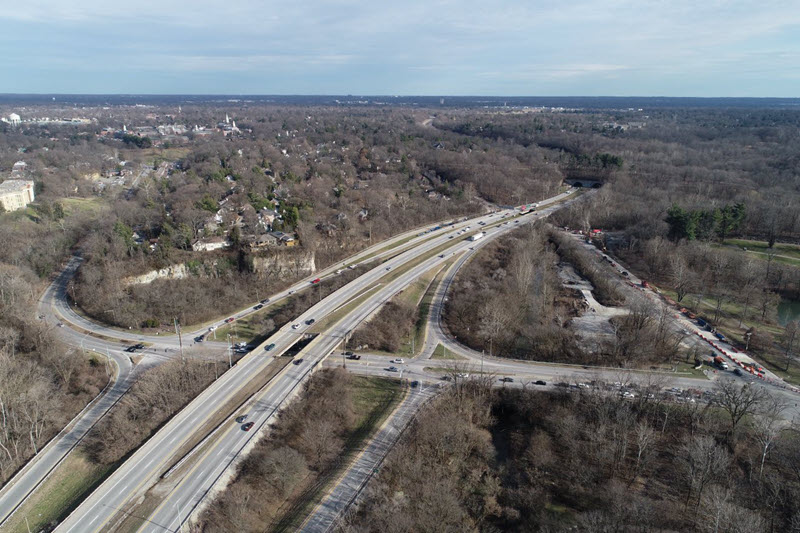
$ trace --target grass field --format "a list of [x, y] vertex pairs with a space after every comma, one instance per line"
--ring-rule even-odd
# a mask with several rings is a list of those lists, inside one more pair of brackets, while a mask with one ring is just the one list
[[278, 532], [298, 531], [303, 522], [313, 509], [322, 499], [351, 462], [363, 449], [370, 436], [375, 432], [403, 398], [405, 390], [400, 381], [384, 378], [353, 376], [350, 385], [353, 395], [353, 404], [357, 423], [356, 428], [345, 437], [346, 441], [339, 461], [336, 466], [323, 472], [290, 502], [280, 512], [281, 517], [276, 525], [269, 530]]
[[781, 243], [776, 243], [771, 250], [767, 242], [761, 241], [738, 239], [726, 239], [723, 244], [724, 246], [737, 248], [756, 258], [764, 260], [768, 260], [768, 254], [774, 251], [775, 255], [774, 260], [782, 263], [796, 266], [800, 266], [800, 245]]
[[77, 212], [86, 212], [95, 214], [109, 206], [102, 198], [93, 197], [91, 198], [63, 198], [60, 201], [63, 206], [65, 211], [68, 215]]
[[40, 531], [47, 528], [48, 524], [64, 516], [95, 486], [101, 482], [114, 465], [99, 465], [92, 463], [79, 449], [74, 451], [34, 493], [0, 529], [4, 533], [26, 533], [30, 531]]
[[451, 351], [447, 351], [445, 347], [441, 344], [438, 344], [431, 357], [431, 359], [442, 360], [451, 360], [455, 361], [462, 360], [468, 360], [464, 357], [456, 354]]

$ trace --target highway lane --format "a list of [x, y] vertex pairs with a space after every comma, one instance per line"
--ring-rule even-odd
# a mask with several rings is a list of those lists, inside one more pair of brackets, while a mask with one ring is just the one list
[[[179, 343], [176, 334], [155, 335], [128, 331], [103, 325], [79, 314], [69, 304], [67, 293], [69, 283], [82, 263], [82, 257], [73, 256], [57, 278], [39, 301], [39, 312], [46, 315], [48, 323], [54, 325], [59, 322], [70, 324], [96, 335], [101, 335], [122, 341], [156, 343], [157, 348], [177, 347]], [[297, 292], [313, 288], [312, 280], [336, 275], [337, 271], [366, 260], [371, 261], [382, 259], [414, 247], [437, 234], [425, 231], [431, 228], [447, 222], [443, 221], [412, 229], [375, 244], [337, 263], [316, 272], [276, 293], [267, 296], [270, 305]], [[260, 302], [254, 302], [215, 321], [182, 333], [182, 339], [185, 347], [191, 345], [193, 339], [200, 334], [207, 332], [210, 327], [220, 327], [226, 324], [224, 320], [230, 317], [240, 319], [256, 312], [254, 306]], [[459, 229], [483, 219], [487, 215], [481, 215], [461, 221], [446, 229]], [[558, 195], [555, 200], [544, 201], [556, 201], [567, 195]]]
[[[215, 412], [216, 406], [225, 402], [249, 381], [249, 376], [263, 370], [267, 363], [267, 358], [263, 357], [263, 346], [268, 343], [276, 343], [275, 353], [279, 354], [288, 349], [307, 327], [303, 326], [298, 331], [285, 327], [243, 359], [235, 368], [225, 374], [177, 415], [143, 446], [69, 517], [59, 529], [63, 531], [95, 531], [103, 528], [119, 509], [135, 495], [144, 490], [167, 464], [174, 451], [181, 447], [191, 436], [194, 429]], [[365, 288], [371, 286], [384, 276], [387, 270], [398, 267], [447, 241], [448, 233], [457, 230], [457, 225], [416, 247], [393, 258], [330, 295], [298, 318], [296, 322], [300, 324], [312, 317], [320, 318], [347, 302]], [[484, 216], [481, 220], [491, 221], [500, 217], [499, 213]], [[463, 246], [465, 241], [451, 240], [454, 245]], [[424, 271], [417, 267], [414, 271], [416, 277]], [[391, 283], [395, 292], [403, 286]], [[400, 276], [405, 284], [414, 279], [406, 280], [407, 276]], [[423, 266], [429, 268], [434, 263], [423, 262]], [[333, 338], [334, 347], [340, 339]], [[435, 256], [434, 262], [442, 260]]]
[[409, 388], [406, 396], [377, 431], [361, 452], [337, 481], [334, 488], [327, 494], [311, 513], [302, 526], [301, 531], [305, 533], [321, 533], [329, 531], [335, 526], [338, 519], [357, 498], [363, 489], [380, 466], [388, 453], [396, 443], [419, 409], [438, 391], [438, 387], [421, 385]]
[[[130, 353], [122, 351], [120, 342], [145, 342], [152, 345], [140, 352], [141, 360], [136, 368], [138, 372], [178, 356], [180, 344], [176, 335], [155, 336], [129, 332], [96, 323], [76, 312], [69, 304], [67, 293], [69, 284], [83, 261], [79, 256], [73, 256], [51, 285], [44, 292], [38, 303], [38, 314], [67, 344], [100, 353], [116, 363], [117, 378], [20, 471], [0, 489], [0, 526], [67, 456], [99, 420], [127, 391], [134, 379], [133, 375], [134, 367]], [[370, 256], [370, 260], [379, 259], [413, 247], [431, 236], [420, 228], [415, 228], [378, 243], [345, 260], [341, 268]], [[270, 297], [271, 303], [287, 297], [292, 293], [308, 288], [310, 279], [332, 275], [340, 268], [337, 263]], [[191, 340], [206, 328], [183, 335], [186, 355], [198, 356], [198, 348]], [[217, 357], [226, 348], [224, 343], [205, 342], [203, 347], [207, 357]], [[255, 311], [251, 306], [233, 314], [239, 319]], [[413, 238], [390, 249], [384, 249], [409, 237]], [[460, 228], [469, 225], [467, 220], [453, 227]], [[66, 323], [84, 331], [68, 327], [57, 327]], [[108, 338], [97, 338], [97, 334]]]
[[[195, 510], [200, 509], [205, 497], [222, 475], [231, 465], [231, 461], [217, 462], [218, 457], [232, 458], [238, 457], [250, 438], [236, 424], [229, 429], [172, 491], [155, 513], [149, 516], [147, 524], [140, 530], [150, 532], [163, 531], [162, 527], [175, 531]], [[452, 255], [467, 249], [475, 243], [464, 241], [452, 241], [452, 247], [445, 253], [431, 257], [384, 285], [334, 326], [330, 332], [319, 337], [295, 357], [303, 360], [294, 372], [290, 365], [284, 375], [275, 378], [293, 384], [299, 383], [307, 374], [298, 375], [298, 371], [315, 367], [339, 345], [343, 337], [354, 329], [384, 303], [423, 274]], [[263, 408], [256, 410], [249, 419], [255, 423], [257, 428], [262, 428], [271, 421], [275, 413], [274, 407], [285, 405], [287, 390], [296, 390], [287, 385], [270, 390]], [[438, 241], [424, 245], [413, 251], [415, 257], [421, 253], [420, 248], [431, 250], [442, 244]], [[381, 269], [385, 270], [396, 258], [371, 272], [379, 274]], [[495, 228], [496, 234], [508, 231], [512, 227]], [[312, 316], [309, 311], [302, 319]], [[526, 220], [535, 220], [530, 214]], [[441, 240], [448, 241], [446, 233]], [[370, 272], [362, 276], [369, 278]], [[175, 509], [183, 510], [176, 514]]]
[[10, 480], [0, 489], [0, 526], [4, 523], [18, 508], [41, 484], [47, 477], [82, 440], [88, 432], [99, 420], [124, 394], [132, 383], [131, 365], [129, 359], [115, 357], [114, 361], [121, 361], [124, 365], [117, 373], [117, 378], [107, 386], [106, 390], [85, 408]]

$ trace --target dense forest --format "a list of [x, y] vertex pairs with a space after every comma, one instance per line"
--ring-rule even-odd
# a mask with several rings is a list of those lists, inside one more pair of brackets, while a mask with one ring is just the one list
[[725, 381], [708, 400], [676, 398], [662, 392], [660, 383], [627, 386], [636, 392], [633, 400], [625, 399], [618, 390], [598, 384], [589, 388], [564, 388], [555, 392], [492, 388], [487, 380], [465, 381], [452, 387], [422, 412], [369, 485], [363, 502], [337, 529], [341, 532], [382, 531], [723, 531], [747, 533], [798, 531], [800, 517], [795, 504], [800, 496], [800, 442], [796, 428], [781, 424], [782, 406], [769, 396]]

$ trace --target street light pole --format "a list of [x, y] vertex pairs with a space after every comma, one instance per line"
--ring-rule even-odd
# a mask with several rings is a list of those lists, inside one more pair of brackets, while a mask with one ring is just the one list
[[231, 336], [228, 332], [227, 336], [228, 346], [227, 352], [228, 350], [229, 362], [229, 369], [232, 368], [232, 355], [231, 340]]

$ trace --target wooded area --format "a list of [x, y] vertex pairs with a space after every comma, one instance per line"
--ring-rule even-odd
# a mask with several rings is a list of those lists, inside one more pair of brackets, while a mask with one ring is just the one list
[[723, 531], [747, 533], [796, 531], [800, 524], [796, 503], [800, 497], [800, 434], [797, 427], [780, 423], [782, 405], [770, 397], [728, 381], [720, 383], [710, 404], [700, 399], [681, 403], [660, 392], [663, 382], [638, 390], [635, 400], [624, 399], [616, 390], [607, 392], [599, 387], [547, 392], [513, 389], [491, 389], [487, 382], [464, 382], [450, 389], [422, 412], [369, 485], [362, 505], [337, 528], [339, 532], [386, 531]]

